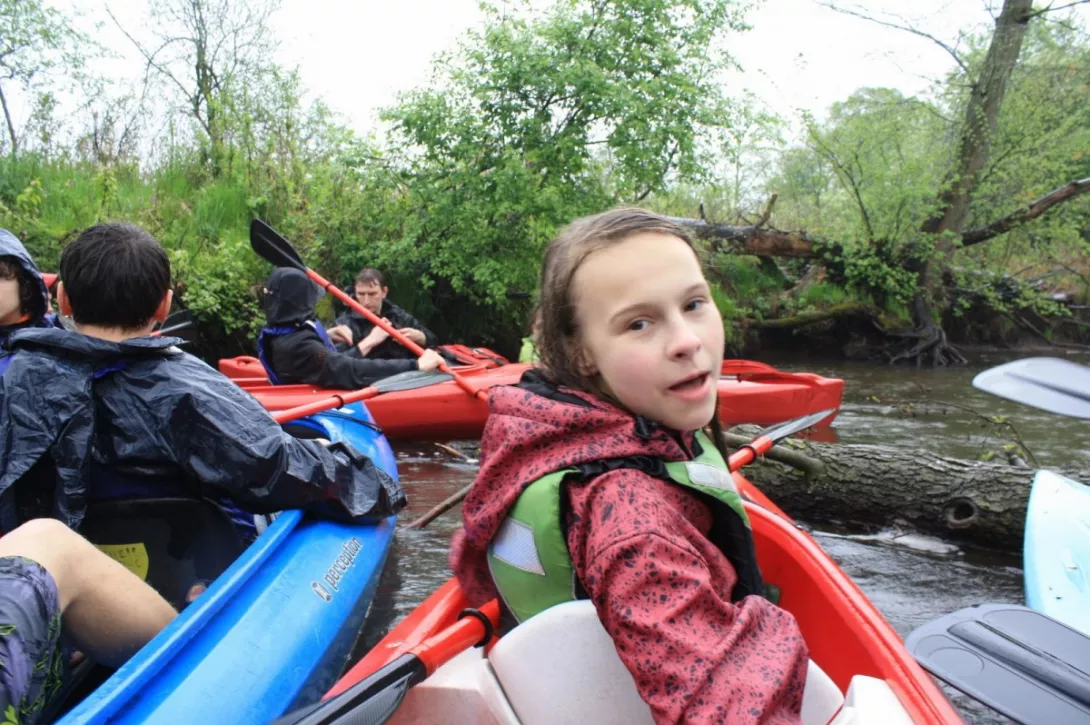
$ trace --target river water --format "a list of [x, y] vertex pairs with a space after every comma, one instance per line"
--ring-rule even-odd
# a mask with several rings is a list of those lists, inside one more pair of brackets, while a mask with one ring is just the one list
[[[844, 406], [833, 427], [840, 442], [887, 444], [928, 454], [974, 458], [989, 451], [1001, 450], [1002, 442], [970, 412], [934, 405], [916, 406], [908, 413], [902, 401], [923, 398], [967, 406], [982, 414], [1008, 416], [1042, 466], [1085, 465], [1090, 454], [1090, 426], [994, 398], [971, 388], [972, 377], [981, 369], [1005, 360], [994, 356], [964, 368], [933, 371], [870, 364], [768, 361], [785, 370], [810, 371], [846, 380]], [[863, 590], [902, 636], [917, 626], [945, 613], [979, 602], [1022, 602], [1022, 569], [1018, 557], [951, 545], [934, 539], [867, 535], [841, 529], [823, 521], [805, 521], [818, 541]], [[449, 541], [461, 518], [454, 510], [420, 531], [399, 530], [361, 642], [363, 648], [373, 644], [450, 575], [446, 558]], [[455, 459], [431, 444], [414, 443], [396, 446], [400, 476], [411, 502], [401, 521], [412, 520], [473, 480], [477, 465]], [[964, 697], [948, 691], [968, 723], [1010, 722]]]

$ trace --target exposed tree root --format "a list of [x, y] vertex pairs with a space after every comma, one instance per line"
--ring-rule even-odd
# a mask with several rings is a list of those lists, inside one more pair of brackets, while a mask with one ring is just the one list
[[887, 350], [890, 365], [903, 361], [915, 362], [917, 369], [926, 361], [933, 367], [942, 367], [965, 364], [967, 360], [955, 346], [948, 342], [946, 334], [942, 327], [930, 318], [925, 300], [918, 294], [912, 299], [912, 314], [917, 327], [913, 331], [905, 333], [884, 333], [890, 336], [914, 340], [903, 347], [898, 353]]

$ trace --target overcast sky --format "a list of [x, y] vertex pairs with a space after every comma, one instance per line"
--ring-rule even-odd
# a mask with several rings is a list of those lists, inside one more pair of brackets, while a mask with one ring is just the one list
[[[277, 61], [288, 67], [298, 67], [306, 87], [344, 117], [349, 126], [364, 134], [376, 127], [376, 110], [394, 102], [397, 93], [427, 81], [430, 61], [437, 53], [453, 47], [466, 30], [482, 21], [476, 0], [282, 0], [282, 7], [273, 17], [273, 33], [281, 41]], [[841, 100], [861, 86], [890, 86], [909, 94], [921, 92], [954, 65], [950, 55], [928, 40], [833, 11], [812, 0], [766, 0], [749, 17], [753, 30], [731, 37], [729, 47], [745, 71], [730, 81], [753, 92], [773, 110], [789, 117], [799, 108], [820, 114], [834, 101]], [[865, 0], [866, 12], [893, 20], [892, 13], [953, 44], [960, 29], [987, 30], [992, 24], [991, 12], [1002, 0]], [[101, 67], [116, 78], [136, 78], [143, 67], [139, 58], [101, 10], [103, 0], [50, 0], [60, 8], [78, 7], [87, 26], [95, 19], [106, 19], [95, 36], [122, 55], [120, 59], [102, 62]], [[109, 6], [131, 32], [141, 29], [147, 0], [108, 0]], [[1078, 8], [1079, 17], [1090, 27], [1090, 5]], [[863, 8], [863, 1], [837, 0], [844, 7]]]

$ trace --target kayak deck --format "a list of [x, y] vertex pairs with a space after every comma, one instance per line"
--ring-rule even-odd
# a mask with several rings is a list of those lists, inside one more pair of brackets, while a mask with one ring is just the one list
[[1023, 551], [1026, 602], [1028, 606], [1081, 632], [1090, 635], [1090, 487], [1049, 471], [1041, 470], [1035, 476], [1028, 505]]
[[[355, 523], [337, 523], [297, 511], [283, 512], [203, 594], [117, 672], [60, 721], [66, 725], [79, 723], [204, 722], [211, 716], [217, 722], [264, 724], [294, 707], [316, 701], [340, 673], [365, 619], [394, 534], [396, 516]], [[332, 441], [346, 440], [396, 478], [396, 466], [387, 442], [369, 426], [366, 408], [360, 407], [302, 420], [296, 424]]]

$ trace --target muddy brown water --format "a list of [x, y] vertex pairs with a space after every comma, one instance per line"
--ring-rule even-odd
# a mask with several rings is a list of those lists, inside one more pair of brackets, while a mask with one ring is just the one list
[[[972, 458], [1002, 446], [972, 414], [933, 406], [919, 407], [909, 416], [892, 400], [925, 397], [972, 407], [983, 414], [1008, 416], [1043, 466], [1086, 466], [1090, 455], [1090, 424], [1058, 417], [1000, 400], [971, 388], [971, 379], [979, 370], [1010, 358], [994, 355], [965, 368], [935, 371], [867, 364], [769, 361], [786, 370], [807, 370], [846, 380], [844, 406], [834, 425], [840, 442], [894, 445], [919, 452]], [[1022, 602], [1022, 569], [1018, 557], [954, 546], [928, 537], [863, 534], [820, 521], [805, 522], [818, 541], [862, 589], [901, 635], [944, 613], [980, 602]], [[399, 530], [357, 651], [365, 651], [450, 576], [447, 555], [449, 541], [461, 518], [456, 509], [419, 531]], [[400, 520], [412, 520], [473, 480], [477, 465], [456, 460], [431, 444], [396, 444], [400, 477], [411, 503]], [[951, 696], [968, 723], [998, 723], [1010, 721], [951, 691]]]

